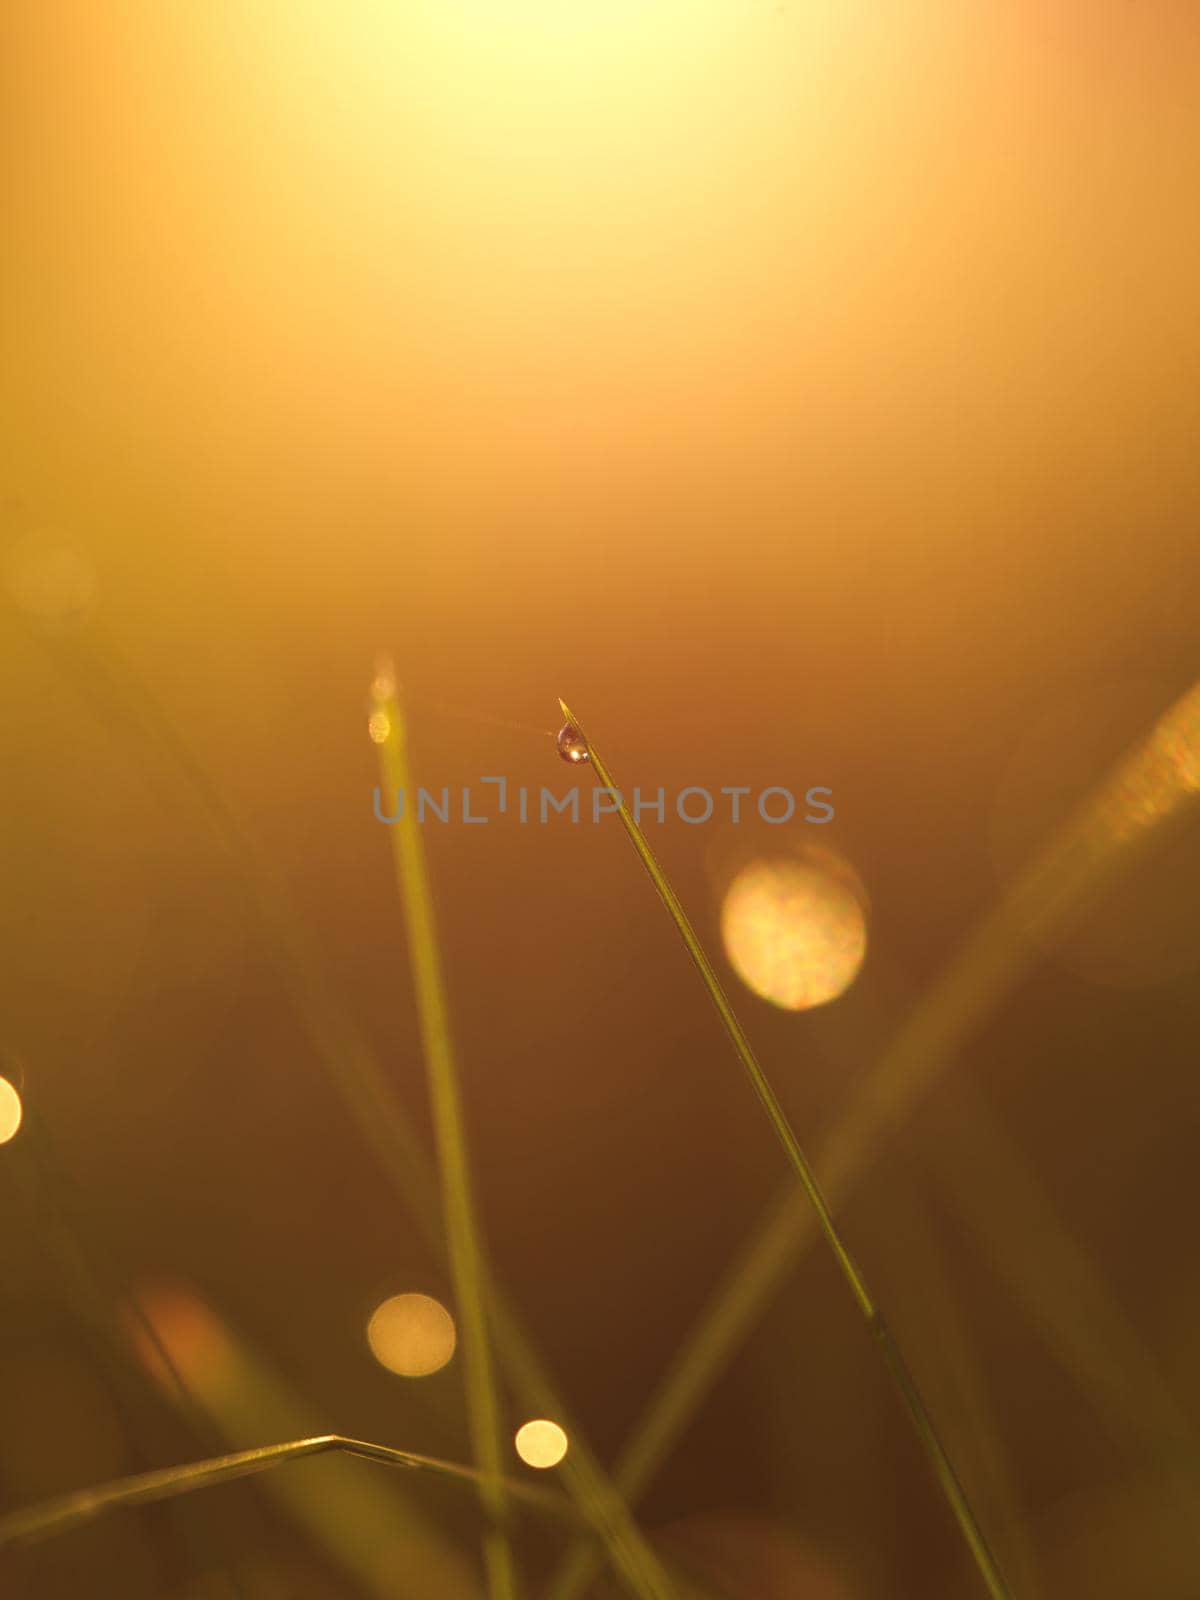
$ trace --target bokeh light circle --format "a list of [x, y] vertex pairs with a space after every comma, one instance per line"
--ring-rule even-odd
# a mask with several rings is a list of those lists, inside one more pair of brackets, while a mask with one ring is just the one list
[[531, 1467], [543, 1470], [556, 1466], [566, 1457], [569, 1445], [568, 1436], [558, 1424], [545, 1419], [536, 1419], [525, 1423], [517, 1432], [515, 1439], [515, 1448], [522, 1461]]
[[23, 1118], [23, 1107], [21, 1097], [14, 1085], [4, 1078], [0, 1076], [0, 1145], [10, 1142], [19, 1131]]
[[740, 978], [758, 997], [787, 1010], [802, 1010], [826, 1004], [843, 994], [855, 980], [866, 954], [867, 934], [863, 895], [852, 872], [832, 853], [814, 850], [784, 857], [756, 858], [738, 872], [726, 890], [721, 911], [722, 938], [727, 957]]
[[421, 1293], [403, 1293], [389, 1298], [376, 1308], [369, 1321], [367, 1332], [368, 1342], [377, 1361], [389, 1371], [404, 1377], [428, 1376], [446, 1366], [454, 1355], [457, 1339], [455, 1324], [450, 1312], [436, 1299]]

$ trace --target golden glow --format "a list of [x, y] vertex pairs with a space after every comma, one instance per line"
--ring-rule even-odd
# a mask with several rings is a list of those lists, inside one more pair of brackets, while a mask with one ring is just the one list
[[454, 1320], [444, 1306], [434, 1298], [421, 1293], [404, 1293], [385, 1300], [375, 1311], [368, 1322], [367, 1336], [372, 1352], [380, 1364], [395, 1374], [408, 1377], [426, 1376], [443, 1368], [453, 1357], [457, 1340]]
[[396, 682], [393, 669], [389, 661], [381, 660], [377, 664], [376, 673], [371, 684], [371, 696], [379, 702], [393, 697], [396, 692]]
[[1101, 805], [1102, 815], [1101, 827], [1119, 840], [1168, 818], [1200, 791], [1200, 685], [1196, 685], [1170, 707], [1156, 724], [1147, 740], [1123, 762], [1107, 789]]
[[233, 1338], [216, 1313], [191, 1288], [183, 1284], [165, 1283], [145, 1285], [135, 1295], [140, 1314], [128, 1317], [128, 1331], [143, 1364], [170, 1393], [176, 1390], [179, 1376], [211, 1396], [233, 1381], [239, 1359]]
[[22, 1123], [23, 1111], [21, 1098], [15, 1087], [6, 1079], [0, 1077], [0, 1144], [5, 1144], [15, 1137]]
[[558, 1424], [543, 1418], [526, 1422], [518, 1431], [515, 1437], [515, 1447], [520, 1458], [529, 1466], [543, 1470], [556, 1466], [565, 1458], [569, 1445], [567, 1434]]
[[725, 894], [721, 921], [723, 942], [729, 962], [751, 991], [773, 1004], [792, 1010], [808, 1009], [836, 999], [854, 982], [865, 956], [867, 939], [862, 897], [850, 872], [830, 853], [813, 850], [796, 857], [755, 860], [738, 873]]
[[63, 623], [83, 617], [94, 605], [96, 581], [94, 569], [88, 557], [70, 545], [39, 540], [25, 540], [6, 553], [4, 568], [9, 593], [20, 609], [44, 622]]
[[[1006, 887], [1007, 916], [1042, 951], [1089, 982], [1125, 988], [1170, 981], [1200, 965], [1200, 948], [1186, 872], [1181, 874], [1171, 835], [1186, 812], [1195, 810], [1200, 792], [1200, 683], [1161, 710], [1168, 689], [1160, 680], [1121, 676], [1060, 697], [1025, 731], [993, 807], [992, 828], [998, 868]], [[1155, 711], [1148, 733], [1141, 733], [1114, 763], [1113, 744], [1145, 725]]]
[[377, 744], [383, 744], [388, 738], [390, 731], [390, 720], [386, 712], [378, 709], [369, 717], [368, 730], [371, 740]]

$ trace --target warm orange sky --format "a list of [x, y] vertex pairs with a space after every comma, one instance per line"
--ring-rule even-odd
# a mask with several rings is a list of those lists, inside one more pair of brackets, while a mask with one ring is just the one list
[[[1038, 521], [1066, 500], [1102, 516], [1122, 501], [1161, 521], [1173, 495], [1193, 492], [1200, 319], [1189, 313], [1200, 272], [1200, 26], [1187, 6], [1102, 7], [690, 0], [405, 4], [232, 3], [168, 8], [134, 1], [112, 8], [65, 3], [8, 15], [5, 33], [7, 426], [17, 457], [12, 492], [128, 518], [137, 501], [185, 478], [184, 520], [220, 522], [250, 570], [308, 589], [349, 583], [344, 553], [402, 570], [412, 516], [450, 530], [456, 592], [491, 587], [498, 541], [521, 574], [577, 558], [597, 578], [596, 540], [647, 559], [656, 577], [685, 551], [693, 576], [725, 570], [723, 525], [733, 520], [795, 580], [854, 540], [872, 561], [909, 530], [935, 566], [975, 535], [1035, 547]], [[297, 530], [284, 571], [255, 529], [249, 503]], [[332, 574], [325, 537], [303, 530], [315, 518], [344, 527]]]

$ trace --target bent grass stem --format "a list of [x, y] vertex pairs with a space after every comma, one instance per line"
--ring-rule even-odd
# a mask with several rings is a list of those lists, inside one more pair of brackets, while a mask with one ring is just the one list
[[[445, 1260], [447, 1252], [436, 1175], [379, 1058], [359, 1024], [329, 984], [327, 973], [277, 877], [157, 696], [126, 663], [111, 640], [94, 636], [74, 644], [33, 631], [30, 636], [66, 667], [81, 697], [93, 700], [110, 723], [129, 730], [174, 789], [168, 803], [190, 798], [198, 805], [224, 849], [248, 914], [255, 921], [323, 1070], [435, 1258]], [[500, 1286], [493, 1277], [485, 1279], [498, 1357], [522, 1402], [536, 1413], [558, 1418], [571, 1438], [571, 1450], [561, 1470], [564, 1482], [586, 1520], [600, 1529], [611, 1565], [637, 1600], [674, 1600], [675, 1589], [659, 1556], [630, 1513], [628, 1504], [589, 1446]]]
[[[336, 1452], [435, 1475], [474, 1487], [482, 1487], [482, 1475], [469, 1467], [339, 1435], [324, 1435], [238, 1452], [180, 1466], [153, 1471], [70, 1493], [0, 1517], [0, 1547], [39, 1540], [63, 1533], [112, 1509], [145, 1505], [260, 1472], [307, 1456]], [[508, 1479], [503, 1485], [507, 1496], [549, 1517], [577, 1523], [579, 1514], [568, 1498]]]

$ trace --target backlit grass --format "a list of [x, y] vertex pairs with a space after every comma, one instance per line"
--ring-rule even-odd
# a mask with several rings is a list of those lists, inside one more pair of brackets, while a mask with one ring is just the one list
[[917, 1435], [990, 1595], [996, 1600], [1007, 1600], [1010, 1591], [905, 1361], [856, 1262], [843, 1239], [823, 1190], [769, 1081], [680, 902], [611, 773], [582, 726], [564, 702], [559, 701], [566, 722], [582, 732], [598, 782], [619, 798], [618, 816], [702, 979], [736, 1054], [800, 1184], [810, 1208], [894, 1380]]

